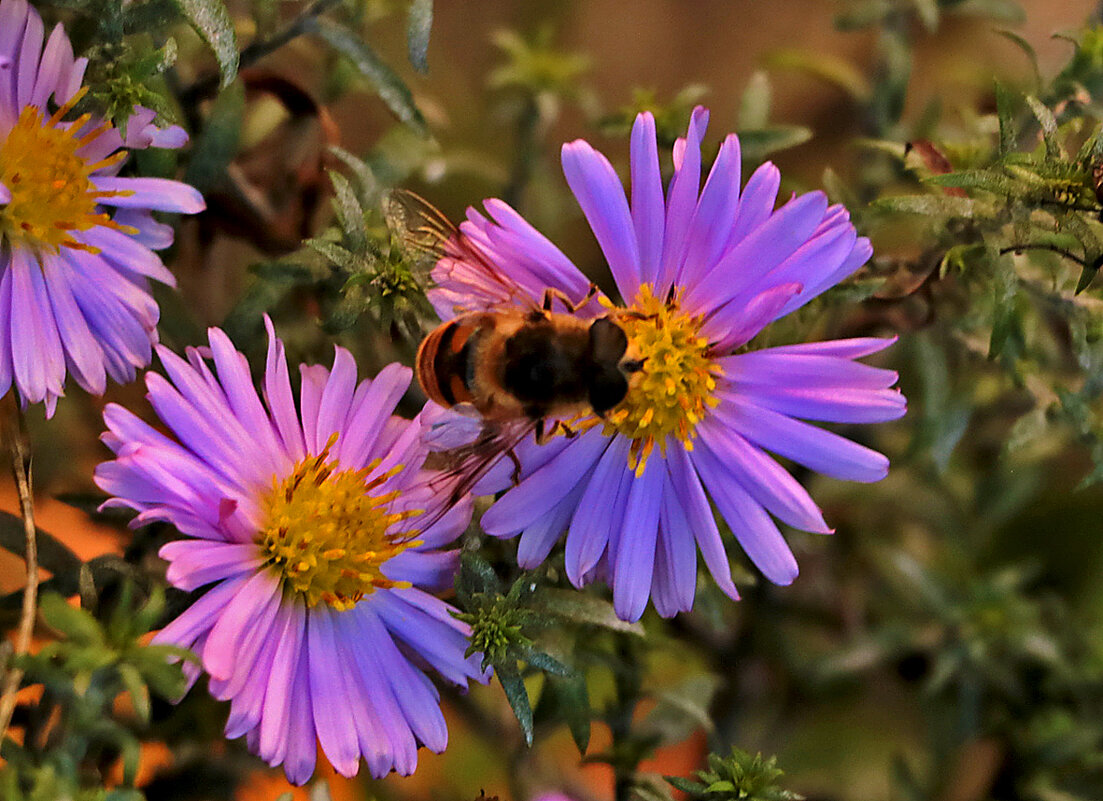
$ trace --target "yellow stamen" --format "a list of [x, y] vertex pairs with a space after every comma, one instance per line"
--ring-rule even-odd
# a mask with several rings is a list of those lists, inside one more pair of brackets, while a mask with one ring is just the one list
[[98, 206], [98, 199], [115, 193], [98, 192], [89, 178], [97, 170], [118, 162], [127, 155], [122, 151], [90, 165], [76, 152], [111, 127], [106, 123], [79, 137], [78, 133], [91, 117], [87, 114], [70, 123], [62, 123], [63, 117], [70, 112], [86, 91], [82, 89], [48, 118], [35, 106], [24, 106], [14, 126], [0, 145], [0, 182], [11, 193], [11, 199], [0, 207], [0, 240], [7, 239], [11, 244], [31, 249], [37, 254], [56, 253], [63, 247], [98, 253], [97, 248], [79, 242], [72, 233], [102, 226], [123, 230], [124, 226], [117, 225]]
[[285, 592], [296, 595], [309, 607], [325, 603], [339, 610], [347, 609], [378, 588], [409, 587], [409, 583], [390, 580], [381, 572], [382, 565], [405, 549], [418, 546], [417, 531], [388, 533], [393, 526], [421, 512], [414, 510], [391, 512], [388, 507], [401, 495], [396, 491], [374, 496], [369, 493], [402, 470], [401, 464], [368, 481], [368, 476], [380, 465], [377, 461], [360, 470], [342, 470], [329, 454], [337, 439], [333, 435], [320, 455], [303, 458], [286, 478], [275, 477], [270, 491], [260, 500], [266, 521], [257, 538], [269, 566], [281, 576]]
[[657, 443], [661, 453], [665, 454], [668, 435], [673, 435], [688, 450], [692, 450], [696, 427], [720, 401], [713, 394], [722, 371], [709, 354], [709, 341], [700, 335], [701, 318], [691, 316], [680, 310], [676, 293], [665, 302], [655, 297], [649, 284], [642, 284], [631, 307], [615, 311], [617, 320], [626, 332], [631, 347], [642, 361], [642, 368], [632, 379], [627, 397], [604, 419], [606, 435], [621, 434], [633, 440], [629, 453], [629, 466], [642, 476], [648, 458]]

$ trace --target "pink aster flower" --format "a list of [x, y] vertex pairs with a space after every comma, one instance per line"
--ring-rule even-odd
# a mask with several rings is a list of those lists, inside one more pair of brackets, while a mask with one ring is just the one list
[[128, 148], [181, 147], [188, 137], [177, 125], [160, 131], [152, 125], [154, 112], [138, 107], [128, 123], [126, 141], [110, 124], [86, 114], [67, 122], [65, 118], [85, 91], [80, 87], [87, 59], [77, 58], [60, 23], [45, 41], [43, 21], [25, 0], [0, 0], [0, 395], [14, 384], [24, 404], [43, 402], [51, 416], [69, 373], [88, 392], [103, 394], [108, 376], [119, 383], [133, 380], [136, 369], [149, 363], [160, 310], [150, 293], [149, 278], [174, 286], [174, 279], [154, 251], [172, 244], [173, 229], [152, 219], [151, 210], [194, 214], [204, 208], [203, 198], [192, 187], [167, 179], [118, 177]]
[[[855, 361], [889, 346], [893, 339], [859, 338], [746, 351], [742, 347], [771, 322], [788, 314], [859, 269], [871, 255], [869, 240], [858, 236], [846, 210], [815, 191], [776, 206], [780, 172], [769, 162], [756, 170], [741, 190], [739, 138], [728, 135], [702, 188], [700, 145], [709, 115], [699, 107], [674, 150], [674, 175], [664, 192], [652, 115], [639, 114], [631, 135], [631, 191], [628, 199], [610, 162], [581, 139], [563, 146], [564, 173], [605, 255], [625, 307], [598, 296], [575, 313], [588, 317], [612, 313], [644, 360], [624, 400], [604, 417], [581, 420], [579, 436], [538, 447], [530, 440], [516, 450], [523, 467], [521, 483], [506, 492], [481, 519], [485, 531], [500, 538], [520, 535], [518, 562], [529, 569], [543, 561], [565, 530], [565, 572], [577, 587], [602, 576], [610, 583], [618, 616], [638, 620], [651, 598], [659, 614], [669, 616], [693, 607], [698, 550], [718, 585], [732, 598], [738, 597], [710, 500], [752, 562], [774, 583], [790, 584], [799, 569], [775, 521], [811, 532], [831, 532], [814, 500], [773, 456], [779, 456], [834, 478], [874, 483], [887, 475], [886, 457], [813, 423], [870, 423], [896, 419], [906, 411], [895, 373]], [[449, 249], [434, 269], [431, 299], [444, 320], [461, 312], [540, 303], [546, 288], [557, 289], [577, 305], [586, 299], [590, 281], [551, 243], [501, 200], [486, 201], [489, 218], [471, 208], [460, 230], [483, 261], [499, 270], [504, 281], [492, 281], [457, 248]], [[510, 464], [501, 463], [498, 478], [508, 475]]]
[[[135, 527], [158, 519], [174, 525], [185, 537], [162, 548], [171, 584], [186, 591], [209, 587], [204, 595], [156, 636], [154, 641], [190, 648], [200, 657], [214, 697], [231, 702], [226, 737], [246, 736], [249, 748], [271, 765], [283, 764], [290, 782], [302, 785], [313, 773], [318, 742], [338, 773], [355, 776], [362, 755], [373, 776], [414, 772], [419, 744], [440, 752], [448, 742], [438, 691], [425, 673], [429, 667], [446, 680], [465, 687], [469, 679], [485, 681], [476, 657], [465, 658], [469, 631], [432, 592], [451, 585], [459, 553], [443, 549], [465, 529], [472, 511], [467, 499], [418, 532], [418, 518], [430, 502], [419, 423], [391, 415], [411, 380], [410, 369], [394, 364], [359, 385], [352, 355], [338, 347], [332, 369], [302, 365], [300, 403], [294, 401], [283, 346], [269, 324], [270, 339], [262, 402], [252, 384], [246, 361], [220, 329], [209, 330], [213, 372], [196, 349], [189, 350], [186, 361], [161, 346], [157, 349], [168, 377], [147, 373], [148, 400], [175, 438], [164, 436], [116, 404], [106, 407], [104, 440], [117, 457], [96, 468], [96, 484], [114, 497], [104, 505], [136, 509]], [[199, 668], [188, 664], [189, 678], [194, 682]]]

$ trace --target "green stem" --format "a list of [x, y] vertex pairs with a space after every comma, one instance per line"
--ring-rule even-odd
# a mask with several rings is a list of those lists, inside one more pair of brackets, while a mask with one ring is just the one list
[[32, 493], [30, 455], [26, 448], [23, 417], [13, 390], [5, 401], [9, 407], [4, 427], [11, 458], [11, 466], [19, 499], [26, 541], [26, 583], [23, 594], [22, 609], [13, 652], [9, 659], [0, 697], [0, 732], [6, 732], [14, 711], [16, 696], [24, 672], [12, 664], [14, 660], [28, 651], [33, 630], [37, 603], [38, 575], [37, 542]]

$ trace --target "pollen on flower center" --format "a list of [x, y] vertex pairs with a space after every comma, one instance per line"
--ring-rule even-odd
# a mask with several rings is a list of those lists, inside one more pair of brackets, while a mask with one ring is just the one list
[[261, 501], [266, 523], [257, 538], [269, 565], [279, 573], [286, 592], [299, 595], [310, 608], [323, 602], [339, 610], [348, 609], [377, 588], [408, 587], [409, 582], [397, 582], [383, 576], [381, 565], [404, 550], [417, 544], [415, 532], [387, 533], [396, 523], [416, 515], [421, 511], [388, 512], [399, 491], [375, 495], [370, 492], [401, 470], [401, 465], [368, 481], [368, 476], [378, 465], [377, 461], [360, 470], [340, 470], [336, 462], [330, 460], [329, 452], [336, 440], [335, 434], [321, 454], [302, 459], [286, 478], [274, 478], [272, 488]]
[[632, 305], [618, 314], [616, 318], [627, 334], [630, 349], [634, 349], [642, 361], [642, 368], [633, 378], [627, 395], [606, 419], [605, 434], [619, 433], [633, 440], [628, 462], [640, 476], [656, 441], [664, 454], [668, 434], [677, 437], [687, 450], [691, 450], [696, 426], [719, 401], [714, 395], [722, 368], [709, 356], [709, 341], [700, 335], [700, 318], [688, 315], [679, 308], [676, 294], [665, 301], [655, 297], [649, 284], [644, 283], [640, 288]]
[[98, 199], [119, 193], [97, 191], [89, 178], [92, 173], [125, 158], [125, 150], [98, 162], [90, 163], [77, 154], [79, 150], [104, 133], [110, 126], [106, 123], [80, 134], [91, 116], [85, 115], [67, 124], [61, 119], [84, 94], [82, 90], [48, 119], [36, 106], [26, 106], [6, 138], [0, 142], [0, 184], [8, 190], [10, 198], [6, 204], [0, 204], [0, 239], [40, 252], [57, 253], [62, 246], [91, 251], [97, 250], [77, 241], [71, 233], [101, 226], [130, 231], [125, 227], [115, 224], [108, 215], [98, 210]]

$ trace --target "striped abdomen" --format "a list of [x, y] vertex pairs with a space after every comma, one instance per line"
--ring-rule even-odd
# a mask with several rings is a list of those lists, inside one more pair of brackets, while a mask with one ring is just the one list
[[444, 407], [451, 407], [460, 403], [469, 403], [473, 401], [472, 383], [474, 378], [474, 366], [472, 360], [473, 343], [480, 328], [476, 321], [465, 315], [439, 326], [426, 337], [419, 346], [416, 358], [416, 375], [425, 393], [430, 399]]

